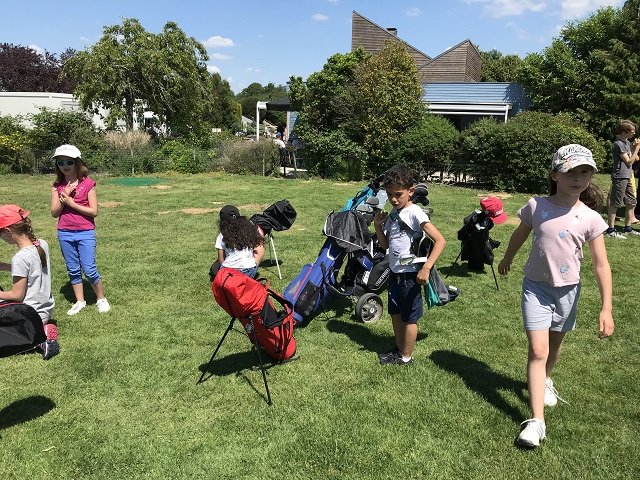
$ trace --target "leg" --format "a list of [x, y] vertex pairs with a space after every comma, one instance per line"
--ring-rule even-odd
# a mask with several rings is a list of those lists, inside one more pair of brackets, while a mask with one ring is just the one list
[[562, 343], [566, 332], [561, 332], [549, 331], [549, 349], [548, 356], [546, 364], [546, 377], [549, 378], [559, 358], [561, 350]]
[[413, 323], [406, 323], [399, 320], [399, 324], [396, 328], [394, 321], [394, 331], [398, 331], [401, 332], [399, 337], [396, 333], [396, 340], [398, 348], [404, 359], [411, 359], [417, 338], [417, 324]]
[[550, 336], [548, 330], [531, 330], [527, 332], [529, 344], [527, 368], [527, 377], [530, 399], [530, 405], [533, 417], [544, 421], [544, 394], [546, 386], [546, 377], [547, 379], [546, 367], [549, 355], [549, 342]]
[[612, 205], [608, 205], [608, 224], [609, 228], [614, 228], [617, 209], [618, 208]]
[[79, 233], [78, 240], [78, 248], [79, 256], [83, 271], [96, 295], [97, 301], [105, 298], [103, 286], [101, 277], [97, 269], [95, 257], [96, 257], [96, 241], [95, 230], [87, 230]]
[[78, 248], [78, 244], [76, 240], [74, 232], [62, 231], [58, 231], [58, 239], [63, 257], [65, 261], [70, 282], [77, 302], [84, 302], [84, 297], [81, 272], [80, 255]]

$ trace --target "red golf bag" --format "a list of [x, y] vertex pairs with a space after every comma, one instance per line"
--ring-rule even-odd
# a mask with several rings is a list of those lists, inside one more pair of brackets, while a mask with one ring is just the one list
[[254, 279], [232, 268], [222, 268], [215, 277], [212, 287], [212, 291], [216, 301], [229, 315], [239, 319], [252, 343], [257, 343], [273, 360], [284, 360], [294, 356], [296, 349], [296, 343], [293, 335], [294, 325], [292, 304], [260, 281]]

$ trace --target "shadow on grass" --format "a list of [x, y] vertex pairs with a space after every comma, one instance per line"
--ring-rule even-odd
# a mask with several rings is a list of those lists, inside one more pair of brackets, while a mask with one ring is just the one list
[[439, 350], [432, 353], [430, 357], [434, 364], [443, 370], [453, 373], [459, 376], [468, 388], [479, 394], [489, 403], [506, 414], [517, 423], [521, 422], [526, 417], [520, 409], [513, 406], [506, 402], [500, 393], [501, 390], [509, 390], [513, 392], [521, 399], [523, 403], [528, 404], [528, 399], [524, 393], [527, 389], [527, 384], [522, 381], [518, 381], [494, 371], [485, 363], [468, 356], [448, 350]]
[[13, 426], [24, 423], [44, 415], [53, 409], [57, 405], [50, 399], [43, 396], [33, 396], [15, 401], [0, 410], [0, 430], [6, 429]]
[[[346, 335], [354, 342], [360, 345], [359, 349], [377, 353], [383, 353], [393, 348], [394, 340], [392, 336], [378, 334], [371, 331], [366, 324], [354, 323], [333, 319], [327, 322], [327, 327], [330, 332], [342, 334]], [[417, 341], [421, 341], [427, 338], [427, 334], [419, 331]]]
[[[83, 281], [83, 288], [85, 297], [85, 301], [89, 304], [95, 304], [97, 299], [94, 291], [89, 282], [85, 278]], [[71, 284], [72, 283], [68, 282], [60, 288], [60, 292], [70, 304], [74, 304], [76, 302], [76, 298]]]

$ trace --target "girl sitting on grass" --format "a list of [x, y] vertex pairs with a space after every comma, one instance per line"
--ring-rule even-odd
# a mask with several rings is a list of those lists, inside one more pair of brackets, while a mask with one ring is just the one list
[[49, 359], [59, 353], [58, 334], [56, 325], [52, 321], [52, 314], [55, 303], [51, 291], [51, 283], [49, 249], [47, 242], [36, 237], [32, 229], [28, 211], [24, 210], [17, 205], [1, 205], [0, 210], [0, 238], [6, 242], [17, 246], [18, 252], [13, 256], [10, 264], [0, 262], [0, 270], [11, 271], [13, 282], [11, 290], [7, 291], [0, 291], [0, 301], [6, 301], [23, 303], [29, 305], [38, 313], [42, 320], [47, 340], [40, 345], [45, 360]]
[[601, 338], [612, 335], [614, 328], [612, 313], [612, 278], [603, 235], [608, 226], [596, 209], [602, 203], [602, 193], [590, 182], [597, 169], [590, 150], [580, 145], [572, 144], [562, 147], [554, 154], [549, 175], [550, 193], [549, 197], [533, 197], [518, 212], [521, 222], [511, 237], [505, 254], [498, 267], [500, 274], [505, 275], [509, 272], [514, 256], [533, 230], [532, 248], [525, 267], [522, 291], [522, 308], [524, 324], [529, 344], [527, 370], [527, 376], [532, 417], [522, 423], [522, 429], [517, 439], [518, 444], [527, 447], [537, 447], [547, 434], [543, 407], [556, 405], [560, 398], [550, 377], [559, 356], [563, 339], [566, 333], [575, 328], [578, 302], [580, 294], [580, 270], [584, 244], [588, 243], [602, 304], [599, 316], [599, 327]]

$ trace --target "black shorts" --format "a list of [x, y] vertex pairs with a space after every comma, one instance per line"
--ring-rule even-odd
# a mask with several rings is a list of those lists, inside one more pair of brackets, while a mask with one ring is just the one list
[[417, 272], [403, 273], [395, 273], [391, 272], [388, 287], [388, 313], [392, 315], [400, 314], [402, 322], [416, 324], [423, 314], [422, 286], [416, 282]]

